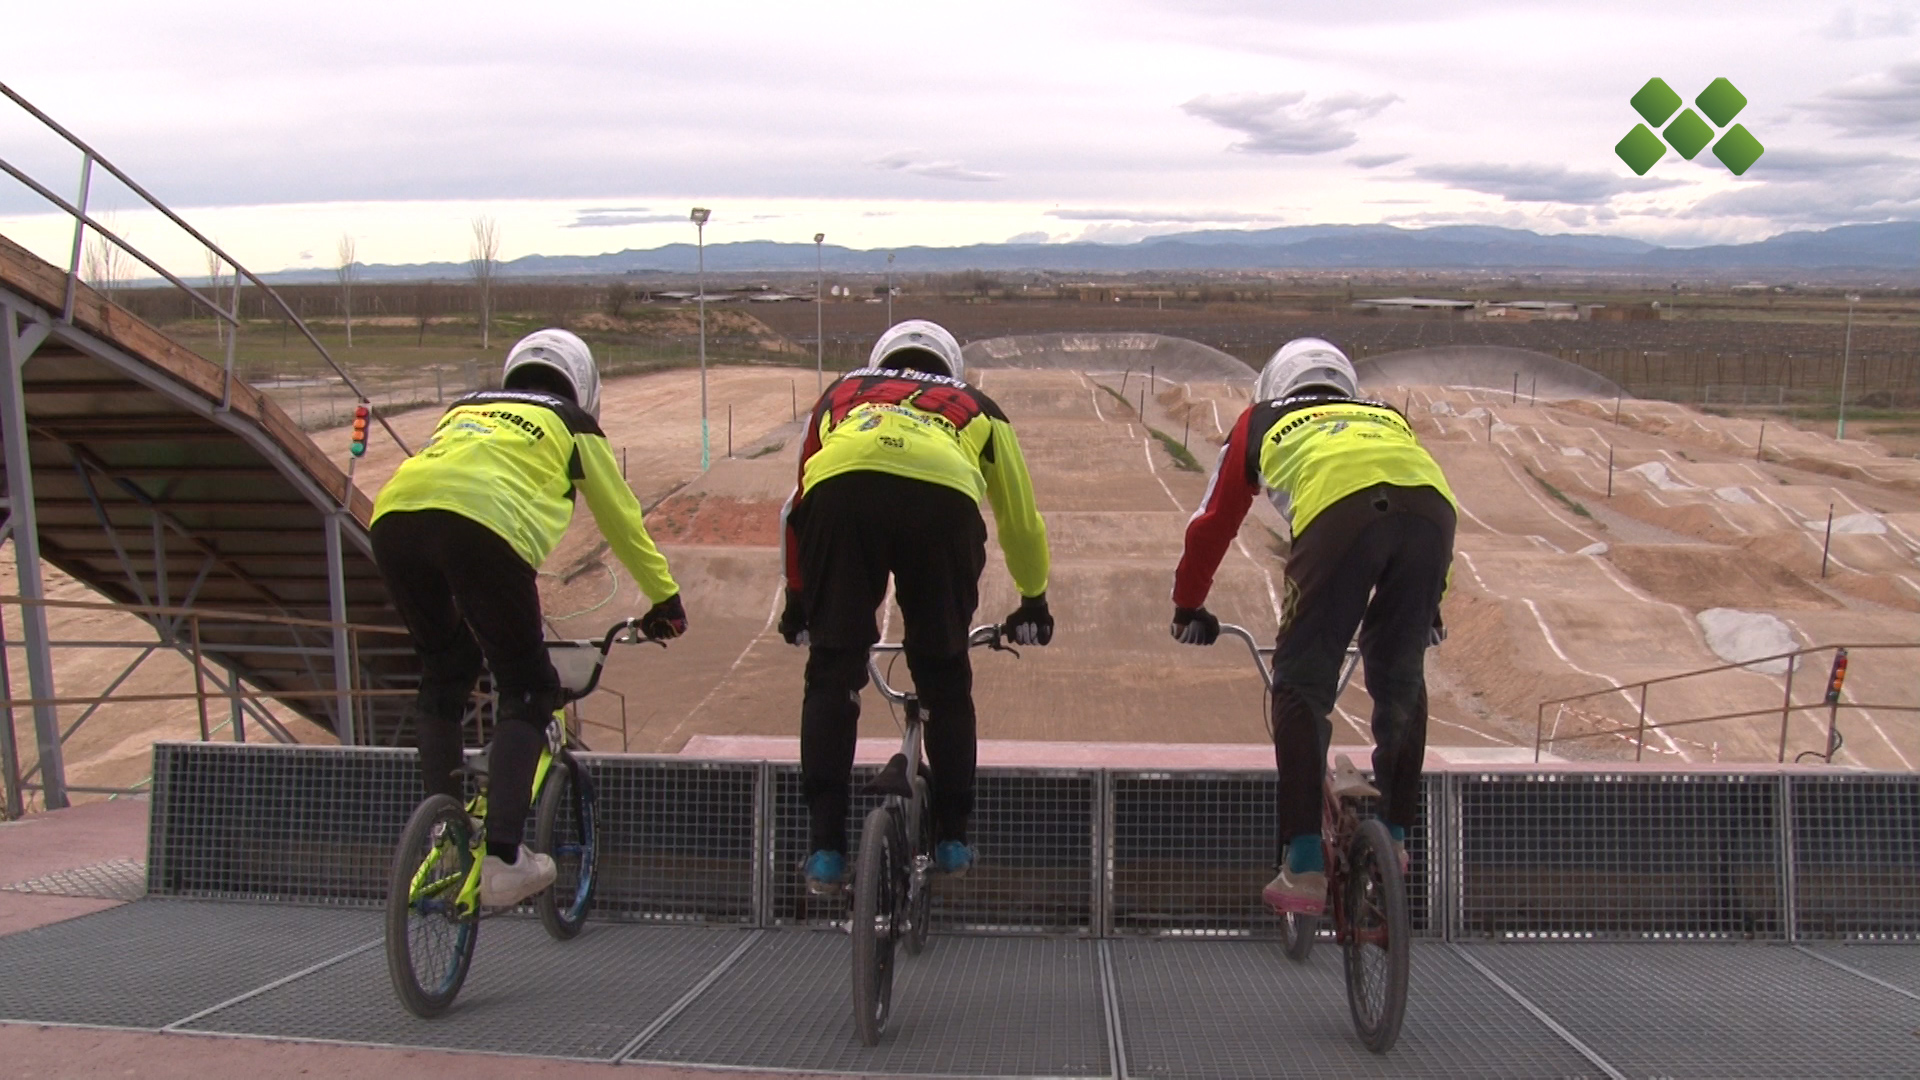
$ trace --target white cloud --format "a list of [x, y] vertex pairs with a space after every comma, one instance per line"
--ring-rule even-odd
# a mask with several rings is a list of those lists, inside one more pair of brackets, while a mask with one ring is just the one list
[[1358, 140], [1352, 125], [1375, 116], [1401, 98], [1396, 94], [1366, 95], [1351, 92], [1310, 99], [1304, 92], [1205, 94], [1182, 103], [1183, 111], [1248, 136], [1231, 148], [1246, 153], [1282, 155], [1313, 155], [1346, 148]]
[[1357, 154], [1347, 159], [1349, 163], [1363, 169], [1373, 169], [1399, 162], [1411, 156], [1406, 153]]
[[1920, 134], [1920, 62], [1905, 63], [1827, 91], [1804, 107], [1850, 136], [1899, 135]]
[[968, 182], [992, 182], [1004, 179], [1003, 174], [974, 170], [954, 161], [929, 159], [919, 150], [905, 150], [886, 154], [869, 163], [878, 169], [905, 172], [934, 179]]
[[1223, 210], [1196, 210], [1192, 211], [1101, 209], [1059, 209], [1047, 211], [1047, 216], [1066, 221], [1121, 222], [1139, 224], [1215, 224], [1270, 223], [1281, 221], [1281, 217], [1276, 214]]
[[1559, 165], [1479, 162], [1416, 166], [1412, 171], [1413, 177], [1440, 183], [1452, 188], [1496, 195], [1506, 202], [1562, 203], [1580, 205], [1603, 203], [1617, 195], [1630, 192], [1655, 190], [1680, 186], [1680, 181], [1625, 178], [1598, 171], [1575, 171]]
[[1891, 8], [1863, 13], [1850, 6], [1837, 9], [1822, 30], [1823, 35], [1831, 39], [1849, 41], [1890, 37], [1902, 37], [1912, 34], [1916, 20], [1910, 10]]

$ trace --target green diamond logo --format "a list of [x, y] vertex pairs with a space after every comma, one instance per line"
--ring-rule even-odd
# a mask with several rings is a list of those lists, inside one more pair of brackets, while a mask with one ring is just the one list
[[1638, 175], [1644, 176], [1651, 167], [1665, 154], [1666, 145], [1645, 124], [1636, 124], [1632, 131], [1615, 146], [1616, 154]]
[[1747, 103], [1747, 98], [1725, 77], [1715, 78], [1694, 101], [1716, 127], [1724, 127], [1740, 113]]
[[1684, 109], [1664, 131], [1665, 139], [1684, 159], [1691, 160], [1714, 139], [1715, 131], [1691, 109]]
[[1713, 154], [1736, 176], [1742, 175], [1763, 155], [1764, 147], [1743, 125], [1735, 124], [1723, 134], [1713, 148]]
[[1657, 127], [1663, 124], [1683, 103], [1683, 99], [1662, 79], [1654, 76], [1630, 100], [1630, 104], [1648, 124]]

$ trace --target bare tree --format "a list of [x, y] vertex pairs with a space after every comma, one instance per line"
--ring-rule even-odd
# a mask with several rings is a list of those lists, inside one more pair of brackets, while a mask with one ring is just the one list
[[[219, 302], [219, 294], [222, 282], [220, 257], [212, 248], [208, 248], [205, 253], [208, 275], [208, 298], [217, 306]], [[216, 344], [220, 347], [224, 348], [226, 329], [225, 323], [215, 311], [212, 318], [216, 329]]]
[[418, 331], [417, 346], [424, 346], [424, 337], [438, 299], [438, 286], [430, 281], [414, 287], [415, 313]]
[[488, 348], [492, 307], [492, 294], [499, 248], [499, 234], [496, 221], [487, 215], [472, 219], [473, 241], [470, 264], [478, 290], [483, 349]]
[[356, 244], [352, 236], [348, 234], [342, 234], [338, 247], [339, 260], [336, 272], [342, 291], [342, 309], [345, 317], [346, 347], [352, 349], [352, 290], [355, 276]]
[[[83, 259], [82, 274], [87, 283], [110, 300], [131, 274], [131, 260], [119, 246], [103, 236], [91, 234], [87, 238]], [[107, 228], [119, 234], [111, 214], [106, 221]]]
[[611, 283], [606, 291], [605, 297], [607, 310], [612, 317], [617, 319], [621, 316], [624, 306], [632, 300], [632, 290], [630, 285], [623, 281], [616, 281]]

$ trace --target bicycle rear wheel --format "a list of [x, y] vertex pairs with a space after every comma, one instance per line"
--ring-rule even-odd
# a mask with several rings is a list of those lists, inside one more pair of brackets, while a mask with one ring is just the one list
[[1386, 826], [1377, 820], [1363, 821], [1349, 848], [1340, 904], [1346, 924], [1339, 935], [1344, 949], [1348, 998], [1356, 1032], [1369, 1050], [1382, 1054], [1395, 1044], [1404, 1014], [1409, 974], [1410, 927], [1404, 879]]
[[435, 795], [418, 806], [407, 824], [392, 863], [386, 911], [385, 943], [391, 982], [405, 1009], [421, 1018], [438, 1016], [452, 1003], [467, 975], [477, 938], [477, 915], [461, 917], [454, 905], [475, 860], [469, 820], [460, 803], [446, 795]]
[[1319, 917], [1292, 913], [1282, 915], [1286, 956], [1291, 960], [1304, 963], [1309, 957], [1319, 928]]
[[871, 811], [865, 820], [854, 881], [854, 899], [851, 917], [852, 957], [852, 993], [857, 1033], [863, 1045], [875, 1046], [886, 1024], [890, 1010], [895, 948], [905, 901], [905, 866], [899, 828], [894, 813], [884, 806]]
[[546, 932], [556, 940], [569, 940], [580, 933], [592, 904], [597, 876], [597, 842], [594, 798], [591, 779], [584, 764], [565, 753], [550, 768], [536, 808], [534, 849], [552, 856], [557, 876], [552, 886], [532, 899]]
[[[919, 955], [925, 948], [929, 935], [933, 876], [930, 869], [919, 876], [917, 882], [909, 875], [908, 890], [906, 946], [909, 955]], [[903, 855], [909, 866], [920, 857], [931, 859], [933, 852], [933, 826], [927, 779], [922, 775], [917, 775], [912, 782], [920, 822], [915, 845]]]

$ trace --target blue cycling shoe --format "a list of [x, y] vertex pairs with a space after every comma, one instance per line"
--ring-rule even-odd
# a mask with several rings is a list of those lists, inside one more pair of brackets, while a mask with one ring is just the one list
[[934, 860], [938, 872], [955, 877], [963, 876], [973, 864], [975, 857], [975, 851], [963, 842], [949, 839], [936, 845]]
[[816, 894], [826, 894], [839, 890], [845, 884], [846, 876], [845, 858], [841, 852], [822, 849], [813, 852], [804, 864], [803, 873], [808, 890]]

